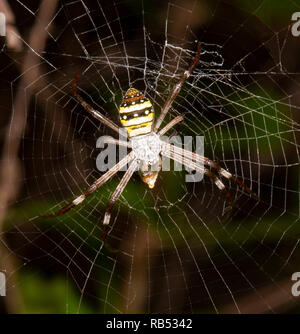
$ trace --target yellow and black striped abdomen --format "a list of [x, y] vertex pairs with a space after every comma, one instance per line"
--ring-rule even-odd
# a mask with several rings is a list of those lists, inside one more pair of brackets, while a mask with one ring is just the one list
[[130, 88], [126, 93], [123, 99], [119, 110], [121, 123], [128, 133], [128, 137], [134, 137], [139, 135], [151, 133], [152, 129], [153, 122], [154, 116], [154, 110], [150, 101], [141, 92], [134, 88]]

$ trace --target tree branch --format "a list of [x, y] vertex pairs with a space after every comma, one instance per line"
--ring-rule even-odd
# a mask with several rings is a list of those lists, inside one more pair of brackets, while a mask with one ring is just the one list
[[[12, 109], [10, 124], [6, 132], [0, 168], [0, 238], [3, 238], [3, 224], [9, 204], [15, 200], [18, 194], [21, 184], [17, 181], [21, 179], [22, 170], [22, 166], [21, 162], [18, 158], [18, 154], [20, 145], [26, 125], [28, 108], [34, 88], [33, 84], [40, 75], [40, 67], [36, 65], [41, 61], [37, 55], [41, 53], [44, 49], [46, 44], [48, 33], [45, 28], [53, 16], [59, 0], [43, 0], [34, 25], [30, 33], [29, 44], [29, 49], [25, 56], [21, 72], [23, 74], [20, 81]], [[16, 282], [12, 282], [12, 275], [10, 279], [11, 286], [15, 288], [13, 293], [8, 294], [6, 298], [6, 305], [8, 313], [17, 313], [22, 312], [21, 297], [18, 291]], [[0, 240], [0, 250], [1, 254], [0, 259], [0, 268], [7, 272], [12, 273], [16, 272], [14, 261], [12, 258], [12, 254], [4, 245], [6, 244], [4, 240]], [[13, 19], [9, 7], [5, 7], [8, 15], [8, 19]], [[7, 5], [7, 3], [2, 2], [2, 4]]]

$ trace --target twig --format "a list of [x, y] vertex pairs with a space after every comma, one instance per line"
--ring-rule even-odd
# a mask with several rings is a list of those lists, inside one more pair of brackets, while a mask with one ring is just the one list
[[[39, 11], [34, 25], [30, 33], [29, 43], [30, 49], [35, 51], [26, 53], [21, 72], [23, 75], [19, 84], [16, 95], [15, 102], [12, 108], [10, 124], [7, 129], [5, 139], [0, 167], [0, 237], [3, 238], [3, 224], [7, 209], [10, 203], [14, 201], [20, 189], [20, 185], [17, 180], [20, 179], [21, 169], [21, 163], [18, 157], [18, 153], [23, 133], [25, 129], [27, 117], [27, 112], [31, 95], [34, 89], [34, 85], [30, 85], [40, 76], [40, 71], [39, 66], [34, 66], [41, 60], [36, 56], [44, 50], [48, 34], [45, 28], [48, 23], [54, 14], [59, 0], [42, 0]], [[15, 267], [11, 258], [11, 253], [2, 245], [6, 244], [2, 241], [0, 245], [0, 250], [1, 254], [0, 259], [0, 269], [3, 268], [15, 272], [12, 268]], [[22, 308], [19, 303], [15, 303], [12, 299], [16, 292], [13, 294], [8, 294], [6, 298], [6, 306], [9, 313], [15, 313], [22, 312]], [[17, 289], [17, 285], [14, 281], [10, 283]], [[19, 300], [22, 299], [19, 294]]]

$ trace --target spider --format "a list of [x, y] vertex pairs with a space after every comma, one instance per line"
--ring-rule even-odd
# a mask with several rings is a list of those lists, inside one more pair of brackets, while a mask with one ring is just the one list
[[[189, 67], [184, 73], [172, 90], [163, 107], [158, 119], [154, 123], [154, 110], [149, 99], [146, 98], [142, 92], [134, 88], [129, 88], [124, 96], [119, 109], [120, 122], [127, 131], [129, 142], [111, 138], [107, 138], [105, 143], [113, 143], [117, 145], [125, 146], [132, 149], [130, 153], [122, 159], [98, 179], [79, 196], [55, 213], [47, 216], [41, 216], [45, 218], [55, 217], [65, 213], [74, 207], [80, 204], [91, 194], [111, 178], [123, 167], [129, 163], [129, 167], [111, 196], [106, 208], [103, 222], [104, 228], [109, 224], [111, 216], [111, 209], [122, 193], [134, 172], [139, 169], [142, 179], [150, 188], [154, 187], [161, 165], [161, 155], [178, 162], [182, 163], [189, 168], [203, 173], [210, 178], [220, 190], [222, 190], [232, 205], [233, 200], [220, 178], [210, 169], [213, 169], [221, 176], [232, 180], [256, 198], [256, 194], [241, 181], [235, 177], [229, 172], [213, 161], [203, 156], [162, 141], [161, 137], [177, 124], [183, 121], [184, 115], [177, 116], [161, 129], [159, 129], [172, 104], [179, 93], [184, 83], [189, 77], [199, 61], [201, 52], [201, 44], [199, 41], [196, 55]], [[77, 88], [78, 74], [76, 74], [73, 87], [73, 94], [76, 99], [88, 113], [119, 134], [120, 127], [96, 110], [83, 99], [77, 92]], [[201, 165], [197, 163], [201, 161]]]

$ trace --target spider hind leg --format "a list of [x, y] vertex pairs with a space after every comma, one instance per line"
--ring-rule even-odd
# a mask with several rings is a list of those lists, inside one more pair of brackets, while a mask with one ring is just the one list
[[132, 162], [122, 178], [119, 184], [111, 196], [107, 205], [105, 212], [103, 223], [104, 227], [103, 228], [103, 236], [102, 234], [103, 241], [105, 240], [107, 233], [107, 228], [106, 228], [110, 221], [111, 215], [111, 210], [114, 204], [119, 198], [124, 190], [127, 184], [132, 176], [138, 165], [138, 163], [137, 159], [136, 159], [132, 161]]
[[242, 188], [253, 197], [257, 200], [259, 200], [259, 196], [240, 180], [234, 176], [228, 171], [215, 162], [199, 154], [184, 149], [176, 146], [165, 143], [164, 147], [168, 150], [175, 153], [187, 158], [189, 160], [195, 161], [197, 164], [197, 162], [210, 167], [215, 170], [222, 176], [229, 180], [233, 180], [236, 184]]
[[102, 185], [106, 182], [115, 174], [129, 162], [133, 159], [133, 153], [131, 152], [98, 179], [82, 194], [76, 198], [71, 202], [58, 211], [53, 214], [47, 215], [42, 215], [39, 217], [44, 218], [51, 218], [56, 217], [62, 215], [70, 210], [74, 207], [80, 204], [85, 200], [87, 196], [91, 194], [95, 191]]

